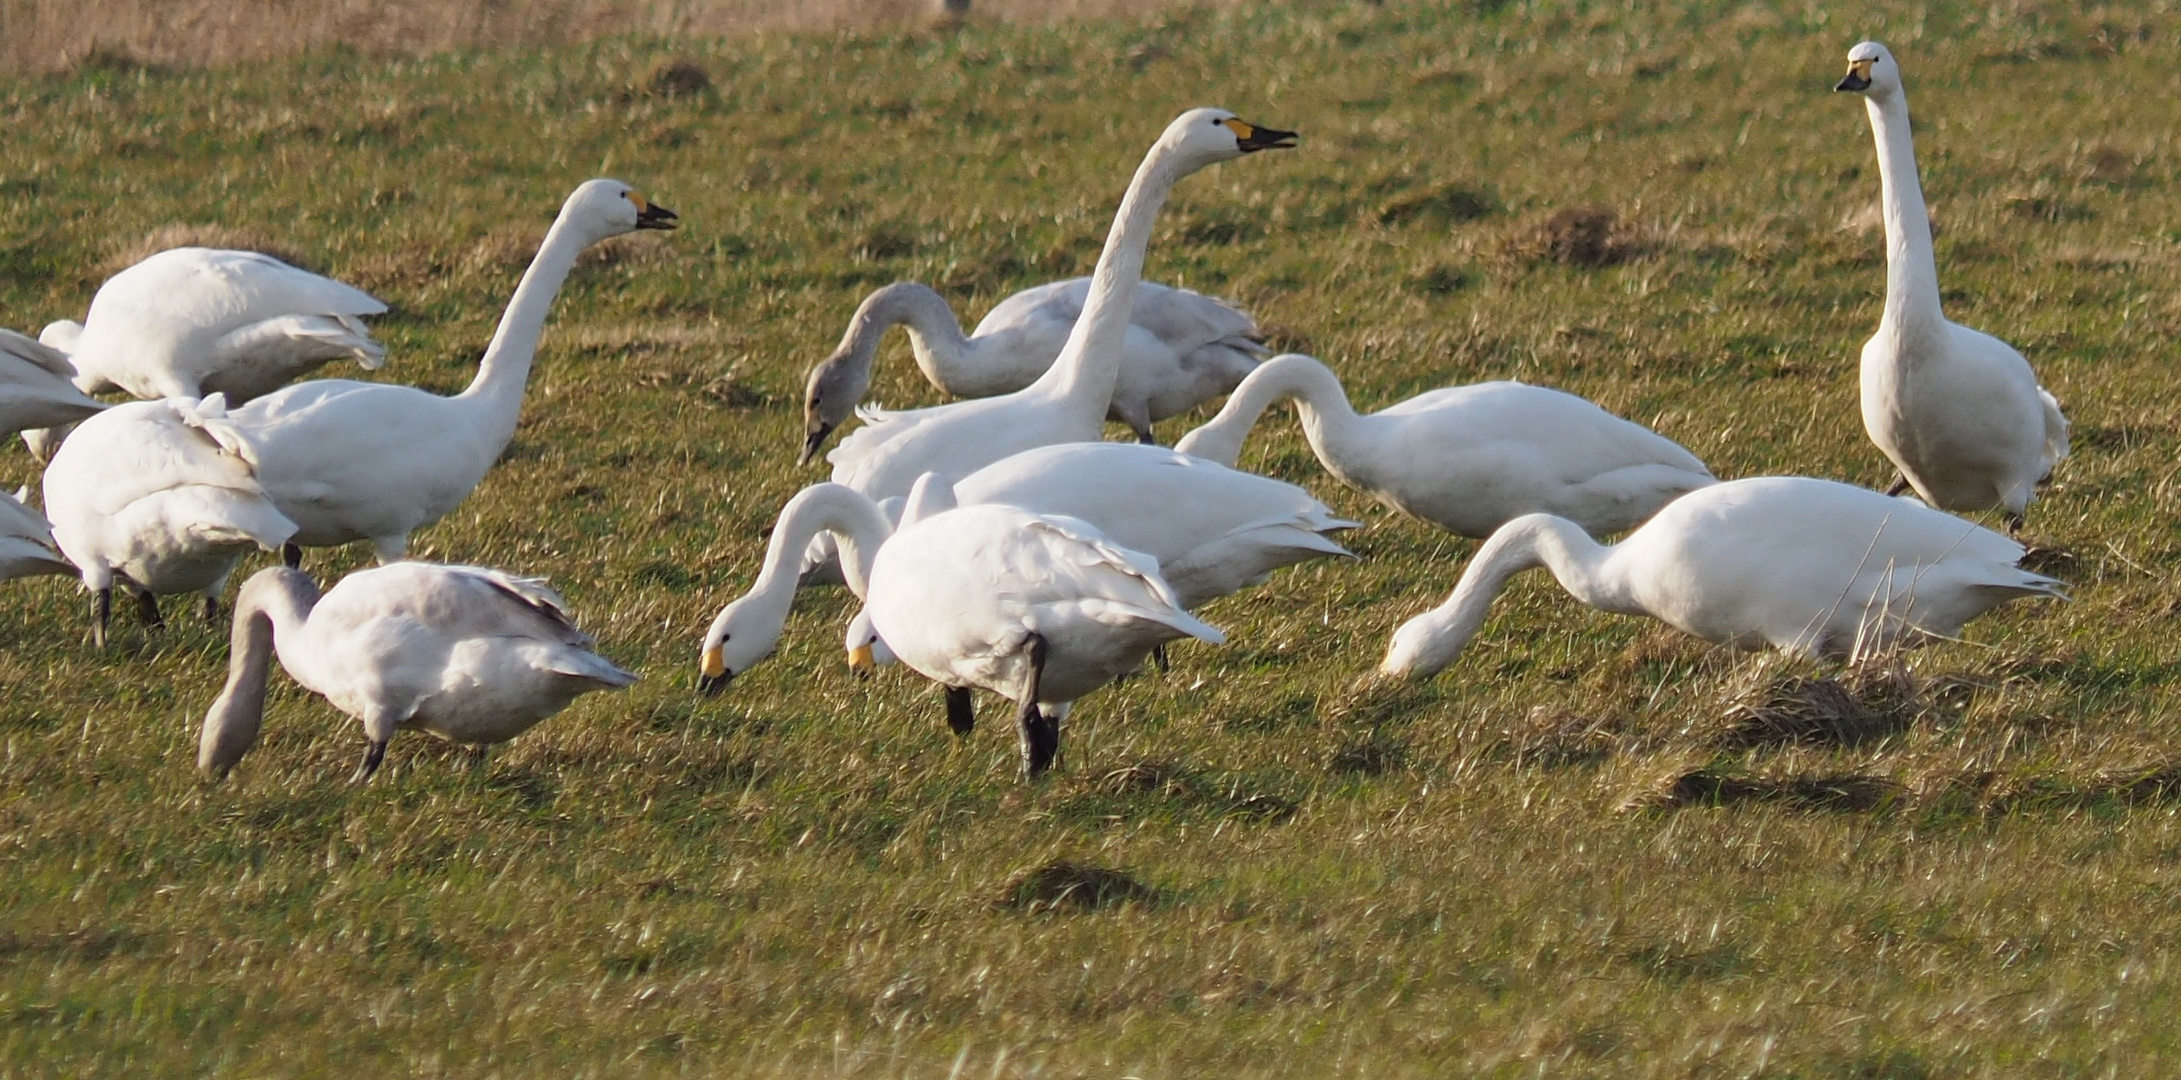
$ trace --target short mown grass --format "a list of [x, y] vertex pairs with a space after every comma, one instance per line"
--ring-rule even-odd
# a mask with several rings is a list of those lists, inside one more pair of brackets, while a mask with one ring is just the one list
[[[370, 786], [345, 783], [362, 746], [354, 724], [277, 678], [266, 739], [225, 784], [194, 773], [195, 727], [223, 677], [227, 632], [188, 617], [90, 649], [80, 592], [58, 579], [9, 584], [0, 600], [0, 1072], [8, 1075], [1643, 1076], [1895, 1077], [2155, 1074], [2177, 1054], [2181, 862], [2176, 421], [2170, 395], [2181, 269], [2176, 135], [2181, 35], [2158, 5], [1889, 5], [1347, 4], [1286, 1], [1105, 23], [631, 41], [391, 60], [341, 52], [205, 71], [99, 64], [0, 84], [0, 324], [78, 317], [112, 261], [177, 225], [279, 246], [388, 300], [386, 378], [450, 392], [464, 384], [535, 239], [575, 183], [610, 173], [683, 214], [682, 232], [615, 243], [579, 267], [558, 305], [513, 447], [469, 503], [417, 537], [414, 554], [545, 574], [640, 686], [590, 698], [474, 767], [427, 736], [403, 736]], [[1369, 679], [1393, 625], [1443, 596], [1473, 545], [1394, 516], [1324, 477], [1283, 412], [1267, 420], [1242, 464], [1304, 484], [1354, 519], [1356, 562], [1311, 564], [1205, 610], [1233, 639], [1085, 700], [1054, 779], [1020, 784], [1001, 712], [957, 746], [932, 688], [899, 668], [860, 682], [840, 662], [841, 591], [806, 594], [779, 655], [711, 700], [691, 688], [700, 630], [754, 576], [775, 509], [821, 470], [794, 468], [800, 384], [865, 290], [904, 276], [934, 283], [971, 319], [1013, 289], [1087, 269], [1129, 170], [1170, 115], [1206, 103], [1303, 133], [1301, 149], [1224, 164], [1183, 184], [1161, 223], [1149, 276], [1238, 299], [1280, 346], [1324, 357], [1373, 408], [1441, 384], [1509, 376], [1575, 391], [1683, 442], [1725, 477], [1790, 472], [1882, 485], [1892, 473], [1859, 430], [1854, 361], [1884, 286], [1874, 159], [1860, 101], [1828, 92], [1850, 43], [1882, 37], [1904, 62], [1951, 315], [2017, 343], [2076, 421], [2076, 450], [2029, 518], [2075, 601], [2012, 606], [1884, 671], [1845, 672], [1723, 654], [1649, 624], [1581, 609], [1537, 575], [1515, 583], [1474, 648], [1434, 683], [1393, 687]], [[884, 350], [876, 394], [889, 405], [934, 402], [896, 339]], [[0, 481], [36, 478], [20, 448], [0, 452]], [[312, 564], [326, 574], [364, 564], [357, 549]]]

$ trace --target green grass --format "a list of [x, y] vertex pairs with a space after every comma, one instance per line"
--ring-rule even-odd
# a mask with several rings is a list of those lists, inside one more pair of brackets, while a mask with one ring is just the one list
[[[223, 785], [194, 774], [195, 727], [223, 677], [226, 632], [191, 619], [90, 650], [80, 593], [57, 578], [6, 586], [0, 629], [0, 1075], [1641, 1076], [1865, 1077], [2151, 1075], [2176, 1055], [2180, 867], [2177, 609], [2171, 341], [2181, 324], [2176, 139], [2181, 39], [2152, 7], [1887, 5], [1860, 22], [1822, 5], [1666, 5], [1278, 3], [1126, 23], [604, 44], [401, 60], [335, 54], [208, 72], [95, 67], [0, 86], [0, 324], [80, 315], [108, 259], [175, 221], [277, 240], [389, 300], [387, 378], [450, 391], [464, 383], [535, 237], [576, 182], [607, 172], [683, 213], [684, 230], [580, 267], [557, 308], [514, 446], [469, 503], [417, 537], [414, 553], [549, 575], [610, 656], [648, 676], [628, 694], [589, 697], [473, 770], [435, 739], [403, 736], [369, 787], [344, 782], [362, 747], [355, 724], [277, 678], [267, 738]], [[1881, 485], [1891, 474], [1856, 418], [1854, 356], [1877, 319], [1882, 241], [1841, 224], [1877, 199], [1862, 103], [1827, 91], [1862, 36], [1884, 38], [1905, 64], [1951, 315], [2016, 342], [2077, 423], [2077, 450], [2030, 515], [2077, 600], [2013, 606], [1910, 658], [1925, 700], [1902, 730], [1861, 745], [1720, 748], [1725, 703], [1776, 668], [1575, 605], [1542, 579], [1518, 581], [1471, 652], [1427, 686], [1364, 684], [1394, 624], [1445, 594], [1472, 546], [1394, 516], [1326, 479], [1286, 419], [1268, 420], [1243, 457], [1364, 521], [1353, 563], [1309, 565], [1205, 611], [1233, 639], [1084, 701], [1057, 778], [1025, 787], [999, 717], [956, 747], [930, 687], [900, 669], [860, 683], [840, 663], [841, 592], [804, 596], [780, 655], [710, 700], [690, 689], [702, 626], [753, 577], [774, 510], [821, 471], [794, 469], [800, 383], [866, 289], [903, 276], [938, 283], [972, 318], [1011, 290], [1086, 268], [1134, 162], [1172, 113], [1210, 103], [1304, 134], [1301, 149], [1224, 164], [1183, 184], [1162, 222], [1149, 276], [1237, 298], [1374, 407], [1443, 383], [1513, 376], [1578, 392], [1687, 444], [1724, 476], [1795, 472]], [[1544, 215], [1592, 203], [1617, 209], [1637, 257], [1594, 269], [1510, 256]], [[1059, 860], [1123, 871], [1150, 892], [1092, 911], [1001, 907], [1016, 873]], [[891, 405], [933, 402], [895, 339], [883, 354], [877, 396]], [[643, 92], [661, 62], [699, 60], [715, 90], [668, 100]], [[20, 448], [0, 453], [0, 480], [35, 478]]]

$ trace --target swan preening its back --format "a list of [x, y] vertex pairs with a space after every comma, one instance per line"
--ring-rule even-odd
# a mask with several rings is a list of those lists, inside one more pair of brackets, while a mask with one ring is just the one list
[[1850, 49], [1848, 74], [1835, 89], [1863, 93], [1878, 152], [1887, 253], [1887, 288], [1880, 326], [1861, 351], [1861, 412], [1868, 434], [1925, 502], [1940, 509], [1969, 512], [2000, 508], [2014, 525], [2021, 521], [2035, 488], [2068, 453], [2068, 425], [2055, 399], [2041, 387], [2027, 361], [2006, 342], [1947, 320], [1943, 314], [1929, 219], [1920, 186], [1900, 68], [1885, 47], [1867, 40]]
[[[867, 393], [877, 346], [891, 325], [906, 324], [917, 364], [934, 387], [957, 398], [988, 397], [1024, 389], [1051, 367], [1086, 305], [1092, 279], [1081, 277], [1040, 285], [1011, 295], [990, 310], [971, 335], [964, 335], [950, 306], [936, 291], [915, 282], [897, 282], [872, 292], [857, 309], [836, 352], [810, 372], [805, 397], [805, 440], [799, 464], [815, 454], [833, 430], [848, 419]], [[1254, 319], [1226, 302], [1188, 290], [1142, 282], [1137, 285], [1108, 418], [1128, 425], [1141, 442], [1152, 442], [1151, 425], [1232, 390], [1264, 354]]]
[[1951, 637], [1971, 618], [2010, 600], [2028, 596], [2064, 596], [2065, 583], [2019, 568], [2024, 549], [2009, 538], [1941, 511], [1845, 484], [1799, 477], [1764, 477], [1720, 483], [1681, 497], [1616, 545], [1600, 546], [1570, 521], [1542, 514], [1518, 517], [1481, 545], [1446, 602], [1396, 629], [1381, 669], [1389, 674], [1425, 679], [1451, 663], [1483, 625], [1492, 601], [1514, 573], [1543, 564], [1577, 600], [1605, 611], [1650, 616], [1707, 641], [1745, 648], [1770, 647], [1805, 656], [1853, 658], [1882, 652], [1922, 635]]
[[1293, 133], [1254, 126], [1221, 109], [1201, 108], [1187, 111], [1167, 127], [1142, 162], [1124, 196], [1089, 286], [1088, 297], [1056, 361], [1028, 387], [1013, 393], [904, 412], [866, 411], [866, 424], [829, 453], [833, 479], [876, 499], [905, 494], [925, 471], [958, 478], [1022, 450], [1058, 443], [1099, 441], [1114, 392], [1131, 323], [1133, 301], [1156, 216], [1175, 182], [1212, 164], [1259, 150], [1292, 145]]
[[1481, 537], [1524, 513], [1549, 513], [1570, 519], [1599, 536], [1635, 526], [1675, 497], [1716, 481], [1703, 463], [1678, 444], [1574, 395], [1511, 381], [1436, 389], [1366, 416], [1355, 412], [1334, 372], [1313, 357], [1287, 353], [1264, 362], [1242, 382], [1215, 417], [1177, 442], [1178, 450], [1232, 467], [1251, 428], [1266, 408], [1282, 398], [1294, 398], [1305, 435], [1322, 465], [1344, 483], [1372, 494], [1392, 508], [1463, 536]]
[[592, 639], [576, 628], [563, 600], [541, 581], [483, 568], [404, 562], [353, 573], [322, 595], [307, 575], [281, 566], [261, 571], [246, 582], [236, 601], [228, 682], [207, 713], [200, 740], [199, 768], [224, 776], [256, 741], [261, 726], [270, 661], [275, 653], [292, 678], [362, 723], [368, 746], [356, 779], [368, 778], [376, 769], [395, 730], [415, 729], [474, 746], [515, 738], [586, 692], [627, 687], [638, 678], [595, 653]]

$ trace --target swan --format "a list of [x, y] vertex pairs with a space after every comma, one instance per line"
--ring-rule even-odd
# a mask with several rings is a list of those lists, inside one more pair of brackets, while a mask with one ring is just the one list
[[949, 509], [904, 526], [879, 548], [871, 566], [866, 604], [873, 627], [903, 663], [952, 690], [981, 687], [1015, 700], [1024, 775], [1035, 779], [1051, 766], [1059, 748], [1060, 726], [1075, 700], [1136, 667], [1154, 647], [1185, 636], [1221, 645], [1225, 636], [1183, 609], [1150, 556], [1117, 546], [1080, 519], [988, 504]]
[[1867, 434], [1902, 473], [1896, 493], [1911, 486], [1928, 505], [1964, 513], [2001, 508], [2011, 531], [2020, 527], [2034, 489], [2068, 453], [2068, 425], [2055, 399], [2042, 388], [2027, 361], [2006, 342], [1947, 320], [1942, 311], [1930, 226], [1918, 174], [1899, 65], [1882, 45], [1866, 40], [1849, 50], [1849, 71], [1836, 90], [1862, 92], [1877, 148], [1887, 244], [1887, 292], [1879, 328], [1862, 349], [1860, 364], [1861, 411]]
[[1571, 519], [1595, 535], [1629, 529], [1683, 493], [1717, 482], [1703, 463], [1678, 444], [1572, 394], [1510, 381], [1437, 389], [1365, 416], [1354, 412], [1336, 375], [1318, 359], [1286, 353], [1267, 361], [1242, 382], [1215, 418], [1183, 437], [1175, 449], [1232, 467], [1253, 424], [1270, 403], [1294, 397], [1305, 434], [1322, 465], [1343, 483], [1370, 493], [1395, 510], [1460, 535], [1481, 538], [1522, 513], [1543, 512]]
[[[798, 464], [808, 461], [864, 398], [878, 345], [891, 325], [906, 324], [917, 365], [936, 389], [958, 398], [987, 397], [1022, 390], [1050, 368], [1086, 304], [1092, 279], [1082, 276], [1015, 292], [994, 307], [967, 337], [945, 299], [925, 285], [904, 280], [872, 292], [857, 309], [837, 350], [809, 373], [805, 398], [806, 438]], [[1225, 301], [1188, 290], [1139, 282], [1121, 349], [1120, 369], [1106, 417], [1129, 426], [1140, 442], [1153, 442], [1151, 425], [1232, 390], [1265, 353], [1254, 319]]]
[[183, 246], [156, 253], [111, 276], [95, 293], [83, 324], [64, 321], [50, 325], [41, 337], [61, 341], [77, 371], [76, 384], [87, 392], [116, 387], [138, 398], [199, 397], [219, 391], [234, 405], [261, 396], [335, 359], [352, 358], [369, 371], [382, 366], [386, 350], [372, 338], [360, 318], [385, 313], [386, 305], [361, 290], [257, 252]]
[[1175, 182], [1209, 165], [1260, 150], [1291, 146], [1295, 134], [1251, 125], [1222, 109], [1200, 108], [1185, 112], [1166, 128], [1138, 169], [1124, 197], [1095, 270], [1082, 311], [1053, 365], [1026, 388], [1012, 393], [902, 412], [864, 410], [865, 424], [829, 453], [833, 479], [875, 499], [904, 494], [927, 470], [958, 478], [1022, 450], [1058, 443], [1099, 441], [1114, 393], [1131, 323], [1132, 304], [1155, 218]]
[[351, 573], [322, 596], [307, 574], [283, 566], [264, 569], [243, 584], [235, 608], [228, 680], [206, 715], [200, 738], [199, 769], [224, 777], [255, 742], [261, 726], [271, 654], [275, 654], [293, 679], [361, 722], [369, 745], [354, 779], [367, 780], [380, 765], [388, 742], [398, 729], [423, 730], [455, 742], [481, 746], [514, 738], [588, 691], [625, 688], [639, 678], [593, 652], [593, 639], [576, 628], [563, 600], [540, 580], [477, 567], [410, 562]]
[[29, 491], [25, 488], [12, 497], [0, 491], [0, 581], [40, 575], [73, 576], [78, 572], [54, 543], [50, 524], [44, 516], [23, 503]]
[[1707, 641], [1751, 649], [1769, 647], [1808, 657], [1860, 657], [1882, 652], [1913, 636], [1954, 636], [1970, 618], [2025, 595], [2065, 598], [2065, 583], [2017, 567], [2025, 549], [2003, 535], [1918, 503], [1839, 483], [1802, 477], [1763, 477], [1726, 482], [1697, 490], [1670, 504], [1616, 545], [1600, 546], [1573, 522], [1542, 513], [1511, 520], [1480, 547], [1447, 601], [1397, 628], [1380, 670], [1391, 675], [1423, 680], [1450, 664], [1482, 626], [1490, 604], [1513, 574], [1541, 564], [1579, 601], [1608, 612], [1650, 616]]
[[14, 331], [0, 329], [0, 434], [57, 427], [77, 422], [107, 407], [103, 403], [89, 397], [73, 383], [76, 373], [64, 352]]
[[230, 411], [230, 419], [257, 445], [260, 457], [259, 479], [268, 495], [299, 526], [285, 555], [290, 566], [299, 565], [301, 546], [335, 546], [368, 539], [382, 564], [403, 558], [411, 531], [437, 520], [465, 499], [482, 480], [512, 437], [520, 415], [523, 391], [550, 306], [580, 252], [597, 242], [638, 229], [672, 229], [677, 215], [651, 203], [620, 181], [596, 178], [571, 193], [517, 289], [467, 390], [447, 398], [414, 387], [343, 380], [316, 380], [286, 387]]
[[[1280, 481], [1233, 470], [1155, 446], [1103, 442], [1065, 444], [1026, 451], [996, 463], [951, 486], [929, 473], [896, 511], [901, 527], [959, 505], [1009, 505], [1038, 514], [1072, 517], [1088, 522], [1114, 544], [1152, 556], [1183, 609], [1190, 609], [1265, 580], [1275, 569], [1322, 556], [1353, 557], [1331, 535], [1358, 525], [1339, 518], [1304, 490]], [[783, 509], [773, 529], [763, 567], [749, 592], [720, 611], [707, 633], [700, 656], [699, 688], [712, 693], [771, 653], [781, 637], [797, 585], [791, 560], [818, 532], [831, 531], [854, 553], [842, 565], [852, 592], [864, 597], [870, 559], [896, 528], [885, 507], [841, 485], [819, 484], [798, 493]], [[860, 670], [877, 664], [884, 648], [860, 613], [850, 637], [851, 664]]]
[[115, 405], [83, 421], [58, 449], [43, 475], [43, 500], [57, 546], [78, 569], [85, 588], [93, 593], [93, 643], [104, 647], [115, 581], [122, 580], [137, 592], [140, 612], [151, 626], [160, 624], [155, 595], [202, 592], [207, 616], [216, 616], [217, 596], [242, 555], [254, 546], [277, 551], [297, 529], [266, 495], [258, 480], [259, 448], [225, 416], [223, 396], [215, 394], [199, 402], [180, 398]]

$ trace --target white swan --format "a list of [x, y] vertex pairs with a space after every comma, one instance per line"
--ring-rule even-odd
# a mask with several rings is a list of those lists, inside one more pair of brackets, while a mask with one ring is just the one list
[[[987, 467], [950, 488], [934, 474], [926, 474], [897, 513], [903, 526], [958, 505], [1008, 505], [1039, 514], [1072, 517], [1088, 522], [1114, 544], [1152, 556], [1182, 607], [1190, 609], [1265, 580], [1273, 570], [1313, 558], [1350, 555], [1331, 535], [1354, 527], [1298, 487], [1154, 447], [1125, 443], [1074, 443], [1027, 451]], [[832, 531], [854, 552], [842, 562], [851, 590], [863, 597], [869, 562], [894, 529], [886, 508], [838, 484], [811, 485], [788, 502], [776, 522], [761, 572], [749, 592], [720, 611], [707, 633], [700, 656], [699, 688], [713, 693], [774, 650], [785, 626], [797, 584], [791, 560], [820, 531]], [[867, 630], [849, 643], [853, 667], [872, 666], [884, 644]], [[868, 628], [869, 620], [860, 614], [855, 625]]]
[[1035, 778], [1051, 766], [1059, 747], [1059, 728], [1074, 700], [1136, 668], [1155, 646], [1186, 636], [1220, 645], [1224, 635], [1183, 610], [1150, 556], [1118, 547], [1080, 520], [991, 504], [944, 511], [901, 528], [876, 552], [865, 603], [875, 629], [904, 664], [950, 688], [982, 687], [1016, 701], [1023, 772]]
[[927, 470], [958, 478], [1020, 451], [1057, 443], [1099, 441], [1114, 392], [1131, 323], [1132, 302], [1156, 216], [1173, 184], [1199, 169], [1258, 150], [1292, 145], [1293, 133], [1252, 126], [1221, 109], [1200, 108], [1187, 111], [1169, 125], [1142, 162], [1124, 196], [1096, 268], [1084, 307], [1055, 363], [1027, 387], [1014, 393], [903, 412], [864, 411], [866, 423], [829, 454], [833, 479], [876, 499], [905, 494]]
[[50, 524], [43, 515], [27, 506], [21, 499], [29, 493], [26, 487], [12, 497], [0, 491], [0, 581], [40, 575], [73, 576], [78, 572], [54, 543]]
[[1650, 616], [1710, 642], [1821, 657], [1872, 655], [1919, 635], [1950, 636], [1986, 610], [2023, 596], [2064, 596], [2065, 583], [2018, 568], [2024, 549], [2004, 536], [1935, 509], [1848, 485], [1801, 477], [1765, 477], [1719, 483], [1680, 498], [1618, 544], [1601, 547], [1570, 521], [1539, 513], [1512, 520], [1481, 546], [1444, 604], [1401, 625], [1393, 636], [1381, 670], [1390, 675], [1427, 679], [1453, 661], [1482, 626], [1492, 601], [1514, 573], [1543, 564], [1576, 599], [1607, 612]]
[[223, 777], [255, 742], [261, 725], [270, 660], [274, 652], [293, 679], [361, 722], [369, 744], [355, 779], [366, 779], [376, 770], [395, 730], [423, 730], [458, 743], [482, 745], [511, 740], [589, 691], [627, 687], [638, 678], [593, 652], [593, 640], [575, 627], [563, 600], [541, 581], [479, 567], [402, 563], [352, 573], [322, 596], [307, 574], [278, 566], [251, 576], [237, 597], [227, 684], [206, 715], [200, 739], [199, 769]]
[[202, 592], [207, 614], [215, 613], [218, 593], [242, 555], [254, 546], [276, 551], [297, 529], [266, 495], [257, 479], [258, 450], [224, 415], [224, 399], [215, 394], [201, 402], [184, 399], [124, 403], [84, 420], [58, 449], [43, 476], [43, 499], [57, 545], [79, 570], [84, 586], [94, 594], [93, 641], [103, 647], [116, 579], [134, 586], [146, 622], [159, 624], [155, 595]]
[[2034, 488], [2068, 452], [2068, 424], [2023, 357], [2002, 340], [1948, 321], [1943, 315], [1929, 220], [1921, 191], [1900, 69], [1885, 47], [1867, 40], [1849, 50], [1849, 72], [1835, 89], [1863, 92], [1879, 158], [1887, 252], [1887, 292], [1879, 328], [1861, 350], [1861, 411], [1867, 433], [1924, 501], [1941, 509], [1970, 512], [2001, 508], [2012, 528], [2019, 527]]
[[[1032, 287], [1000, 301], [967, 337], [944, 297], [920, 283], [902, 281], [875, 290], [859, 305], [836, 352], [810, 372], [805, 397], [806, 437], [799, 463], [807, 461], [865, 397], [877, 347], [891, 325], [906, 324], [917, 365], [936, 389], [958, 398], [988, 397], [1024, 389], [1053, 364], [1088, 301], [1091, 278], [1079, 277]], [[1127, 424], [1141, 442], [1153, 442], [1151, 425], [1232, 390], [1265, 353], [1254, 319], [1226, 302], [1188, 290], [1146, 282], [1138, 284], [1107, 418]]]
[[1370, 493], [1400, 512], [1464, 536], [1482, 537], [1521, 514], [1543, 511], [1573, 520], [1598, 536], [1632, 527], [1687, 491], [1717, 482], [1701, 461], [1674, 442], [1569, 393], [1507, 381], [1437, 389], [1367, 415], [1356, 414], [1334, 372], [1312, 357], [1289, 353], [1266, 361], [1240, 385], [1215, 417], [1177, 442], [1177, 450], [1233, 467], [1247, 434], [1263, 411], [1278, 399], [1294, 397], [1305, 435], [1322, 465], [1343, 483]]
[[[411, 531], [437, 520], [465, 499], [490, 470], [516, 429], [528, 374], [551, 304], [580, 253], [597, 242], [638, 229], [672, 229], [676, 216], [616, 180], [587, 181], [570, 195], [521, 281], [469, 387], [457, 396], [443, 397], [409, 386], [341, 380], [316, 380], [287, 387], [233, 410], [229, 416], [260, 448], [259, 479], [274, 502], [297, 523], [294, 546], [334, 546], [369, 539], [382, 563], [403, 557]], [[289, 550], [289, 565], [296, 565], [301, 552]]]
[[0, 329], [0, 435], [65, 425], [79, 421], [107, 407], [102, 403], [87, 396], [72, 381], [76, 374], [66, 355], [53, 347], [13, 331]]
[[352, 358], [368, 370], [382, 366], [385, 352], [359, 319], [386, 311], [384, 304], [358, 289], [257, 252], [186, 247], [161, 251], [113, 275], [95, 293], [83, 324], [54, 323], [42, 337], [64, 341], [80, 387], [89, 392], [114, 387], [139, 398], [198, 397], [219, 391], [238, 406], [335, 359]]

